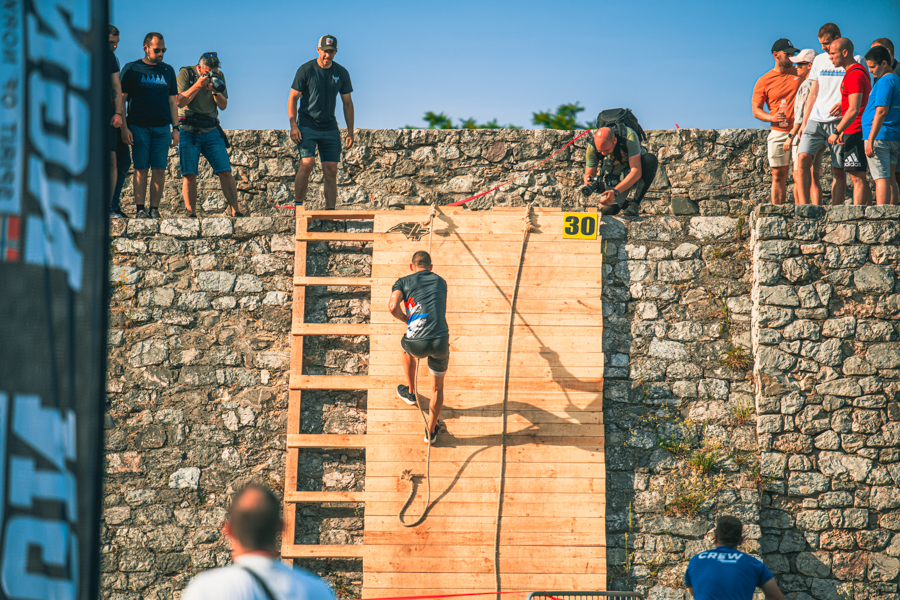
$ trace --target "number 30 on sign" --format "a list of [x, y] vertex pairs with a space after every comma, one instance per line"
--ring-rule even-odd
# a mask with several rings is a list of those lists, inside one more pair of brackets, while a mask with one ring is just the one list
[[597, 225], [598, 213], [564, 213], [564, 222], [563, 239], [597, 239]]

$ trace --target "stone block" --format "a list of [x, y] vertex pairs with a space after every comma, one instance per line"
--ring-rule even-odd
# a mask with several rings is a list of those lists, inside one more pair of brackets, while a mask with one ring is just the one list
[[730, 217], [695, 217], [690, 219], [689, 228], [689, 234], [694, 237], [701, 240], [729, 241], [735, 239], [737, 234], [738, 220]]
[[846, 339], [852, 337], [855, 333], [856, 325], [856, 321], [855, 317], [850, 316], [833, 319], [829, 319], [824, 322], [822, 332], [825, 337]]
[[796, 307], [800, 306], [800, 301], [797, 294], [791, 286], [783, 285], [775, 286], [759, 286], [759, 303], [765, 305]]
[[862, 390], [858, 382], [853, 379], [840, 379], [828, 382], [816, 386], [816, 392], [820, 395], [829, 395], [847, 397], [856, 397], [862, 394]]
[[181, 218], [176, 219], [164, 219], [160, 221], [160, 233], [178, 238], [194, 238], [199, 236], [200, 228], [199, 219]]
[[236, 220], [234, 223], [234, 235], [241, 236], [249, 236], [270, 233], [272, 232], [275, 221], [272, 217], [245, 217]]
[[832, 431], [826, 431], [818, 435], [814, 440], [814, 446], [819, 449], [824, 450], [838, 450], [841, 446], [841, 441], [839, 435]]
[[868, 247], [856, 245], [850, 246], [834, 246], [830, 245], [826, 247], [825, 258], [825, 265], [831, 269], [855, 269], [861, 267], [866, 261], [868, 254]]
[[200, 288], [207, 292], [222, 293], [228, 293], [232, 291], [234, 287], [237, 278], [233, 273], [218, 271], [205, 271], [198, 274]]
[[843, 222], [863, 219], [865, 216], [865, 211], [866, 207], [862, 206], [843, 205], [829, 207], [827, 211], [827, 222]]
[[650, 345], [648, 353], [650, 356], [674, 361], [682, 361], [687, 359], [687, 350], [685, 345], [681, 343], [670, 341], [653, 339]]
[[888, 292], [893, 291], [895, 276], [894, 278], [893, 270], [887, 267], [871, 264], [866, 264], [855, 270], [853, 276], [854, 284], [858, 290], [865, 292]]
[[634, 240], [663, 241], [672, 241], [684, 236], [683, 224], [679, 219], [672, 217], [654, 217], [644, 220], [636, 221], [631, 224], [630, 233], [630, 238]]
[[202, 236], [207, 237], [223, 237], [232, 235], [234, 230], [233, 220], [223, 217], [211, 218], [202, 219], [200, 223]]
[[873, 245], [895, 245], [900, 237], [900, 226], [897, 222], [883, 221], [881, 222], [872, 222], [860, 223], [858, 231], [858, 236], [861, 243]]
[[805, 257], [800, 256], [788, 259], [783, 262], [781, 266], [781, 273], [787, 280], [793, 283], [797, 283], [805, 279], [809, 276], [811, 271]]
[[811, 340], [816, 341], [820, 339], [822, 327], [817, 323], [812, 321], [800, 319], [790, 324], [784, 329], [782, 333], [785, 339], [790, 340]]
[[787, 223], [784, 217], [764, 217], [762, 216], [757, 219], [756, 225], [757, 229], [757, 239], [761, 240], [774, 239], [781, 239], [788, 238]]
[[789, 371], [796, 363], [796, 359], [792, 356], [772, 347], [763, 347], [759, 349], [757, 360], [757, 368], [766, 370]]
[[257, 293], [263, 291], [263, 285], [255, 275], [244, 274], [238, 276], [235, 283], [233, 291], [237, 293]]
[[767, 240], [758, 242], [758, 247], [759, 251], [758, 258], [761, 260], [781, 262], [786, 259], [799, 254], [800, 250], [800, 246], [797, 242], [790, 240]]
[[900, 572], [900, 560], [883, 553], [873, 553], [868, 555], [868, 579], [871, 581], [877, 581], [886, 582], [895, 580]]
[[179, 469], [170, 476], [168, 484], [170, 488], [188, 488], [197, 490], [201, 473], [200, 469], [196, 467], [185, 467], [180, 469]]
[[842, 359], [842, 353], [840, 341], [833, 338], [824, 342], [819, 343], [808, 341], [804, 342], [800, 352], [801, 356], [812, 359], [821, 364], [828, 366], [840, 366]]
[[676, 283], [694, 280], [698, 277], [704, 266], [702, 260], [692, 260], [674, 261], [662, 261], [658, 263], [657, 274], [659, 281]]
[[866, 353], [866, 360], [874, 367], [878, 369], [895, 369], [900, 368], [900, 342], [889, 342], [891, 343], [874, 344], [869, 347]]
[[759, 344], [766, 345], [776, 345], [782, 340], [782, 336], [777, 330], [768, 328], [763, 328], [758, 330], [758, 338]]
[[759, 260], [757, 263], [757, 270], [756, 277], [758, 285], [773, 285], [779, 282], [781, 274], [781, 264], [777, 262]]
[[796, 205], [794, 209], [797, 217], [807, 219], [820, 219], [824, 217], [826, 212], [825, 206], [809, 205]]
[[825, 227], [825, 234], [822, 239], [828, 244], [843, 245], [852, 244], [856, 239], [856, 225], [851, 223], [842, 223], [840, 224], [830, 224]]
[[828, 577], [831, 573], [831, 566], [832, 562], [830, 552], [802, 552], [796, 556], [795, 562], [798, 572], [809, 577], [823, 579]]
[[187, 311], [193, 311], [208, 310], [210, 307], [210, 303], [205, 292], [187, 292], [179, 295], [176, 305], [179, 309]]
[[687, 216], [696, 215], [700, 213], [699, 207], [696, 203], [685, 197], [673, 197], [670, 202], [670, 207], [671, 213], [675, 216]]
[[[788, 493], [797, 496], [811, 496], [828, 490], [830, 486], [830, 481], [826, 476], [820, 473], [811, 472], [805, 473], [791, 473], [788, 480]], [[811, 526], [805, 525], [804, 529], [814, 530]], [[827, 513], [822, 513], [825, 514], [826, 524], [823, 528], [827, 527]]]

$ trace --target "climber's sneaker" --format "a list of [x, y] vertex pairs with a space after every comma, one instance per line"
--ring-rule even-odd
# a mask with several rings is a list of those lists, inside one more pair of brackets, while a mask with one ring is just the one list
[[427, 429], [424, 437], [424, 441], [426, 444], [433, 445], [435, 444], [437, 440], [438, 432], [441, 428], [442, 424], [438, 422], [435, 427], [434, 432], [428, 433]]
[[413, 406], [417, 405], [416, 398], [414, 394], [410, 393], [409, 387], [405, 385], [397, 385], [397, 395], [405, 402], [409, 405]]

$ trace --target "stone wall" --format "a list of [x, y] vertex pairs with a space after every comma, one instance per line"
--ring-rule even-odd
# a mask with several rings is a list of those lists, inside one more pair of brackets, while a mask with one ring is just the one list
[[[900, 374], [897, 209], [760, 207], [749, 219], [743, 215], [766, 194], [764, 138], [748, 131], [652, 132], [651, 140], [663, 158], [667, 182], [654, 192], [660, 206], [679, 194], [698, 200], [703, 217], [651, 215], [635, 220], [604, 218], [600, 233], [606, 246], [604, 419], [607, 424], [607, 516], [609, 589], [640, 589], [653, 599], [685, 599], [682, 577], [689, 556], [710, 545], [715, 515], [729, 511], [747, 522], [745, 550], [763, 555], [791, 600], [834, 600], [855, 590], [857, 597], [897, 598], [900, 508], [897, 497]], [[282, 489], [290, 338], [294, 220], [269, 208], [292, 180], [294, 160], [282, 132], [236, 132], [234, 157], [254, 191], [255, 217], [113, 221], [107, 431], [107, 475], [103, 535], [103, 598], [174, 598], [195, 572], [228, 562], [227, 547], [218, 530], [230, 492], [251, 479]], [[364, 131], [346, 163], [341, 192], [359, 208], [458, 199], [524, 169], [572, 137], [566, 132]], [[541, 203], [571, 205], [580, 198], [568, 193], [580, 174], [579, 150], [568, 150], [512, 192], [478, 201], [476, 209], [542, 197]], [[301, 431], [308, 433], [365, 433], [365, 393], [304, 393]], [[360, 543], [365, 506], [330, 504], [298, 508], [297, 543]], [[300, 490], [361, 490], [365, 479], [362, 451], [306, 452], [301, 456]], [[304, 373], [363, 374], [368, 360], [368, 338], [306, 336]], [[368, 322], [371, 307], [367, 288], [321, 287], [307, 290], [306, 322]], [[306, 267], [309, 275], [365, 276], [371, 273], [371, 243], [310, 243]], [[358, 597], [361, 562], [318, 560], [302, 564], [328, 578], [343, 597]], [[321, 228], [345, 228], [345, 223], [319, 223]]]
[[[349, 208], [385, 208], [413, 204], [445, 204], [485, 191], [523, 173], [572, 140], [579, 132], [548, 130], [357, 130], [354, 147], [345, 152], [338, 173], [338, 202]], [[661, 168], [642, 206], [646, 215], [668, 214], [671, 198], [688, 198], [699, 203], [700, 215], [748, 214], [750, 207], [768, 200], [771, 177], [766, 156], [765, 131], [733, 129], [715, 130], [650, 130], [647, 147], [660, 158]], [[282, 212], [274, 206], [293, 201], [293, 182], [298, 163], [298, 151], [284, 130], [230, 130], [231, 159], [242, 202], [254, 216], [272, 216]], [[582, 204], [596, 205], [596, 196], [586, 201], [577, 190], [582, 180], [586, 136], [524, 177], [468, 205], [472, 208], [519, 205], [540, 197], [542, 205], [576, 207]], [[202, 214], [224, 213], [225, 204], [218, 182], [205, 160], [201, 160], [198, 203]], [[183, 206], [177, 152], [172, 148], [161, 212], [164, 217], [188, 215]], [[322, 206], [320, 168], [313, 172], [309, 195], [312, 206]], [[122, 198], [128, 215], [134, 211], [130, 176]], [[830, 177], [827, 166], [823, 178]]]
[[757, 213], [753, 247], [753, 341], [756, 356], [758, 431], [763, 476], [767, 479], [761, 514], [763, 556], [792, 600], [855, 598], [897, 598], [900, 549], [900, 388], [900, 288], [897, 284], [900, 265], [900, 208], [896, 207], [784, 207], [762, 206]]

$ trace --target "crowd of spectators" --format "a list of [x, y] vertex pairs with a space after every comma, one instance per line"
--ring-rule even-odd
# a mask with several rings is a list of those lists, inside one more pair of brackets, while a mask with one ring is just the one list
[[824, 52], [817, 55], [814, 49], [797, 50], [787, 38], [778, 39], [771, 48], [775, 67], [757, 80], [752, 94], [752, 110], [755, 117], [772, 125], [767, 140], [767, 154], [772, 173], [771, 200], [773, 204], [784, 204], [787, 196], [786, 184], [792, 163], [795, 204], [823, 204], [819, 170], [826, 147], [831, 157], [832, 177], [831, 197], [833, 204], [843, 204], [846, 192], [846, 176], [851, 178], [853, 204], [868, 205], [874, 200], [867, 176], [875, 181], [875, 202], [879, 205], [898, 204], [898, 180], [897, 165], [900, 153], [900, 65], [894, 57], [894, 44], [886, 37], [875, 39], [864, 56], [854, 54], [854, 42], [842, 36], [838, 25], [828, 22], [818, 30], [817, 38]]
[[[134, 166], [133, 185], [137, 219], [160, 218], [159, 207], [163, 194], [170, 146], [178, 148], [184, 203], [189, 217], [196, 218], [197, 184], [200, 156], [204, 157], [219, 178], [223, 194], [233, 217], [243, 216], [228, 153], [229, 141], [218, 120], [218, 113], [228, 106], [228, 90], [217, 52], [203, 52], [196, 65], [181, 67], [178, 73], [163, 60], [167, 50], [164, 37], [160, 32], [149, 32], [143, 39], [143, 57], [121, 67], [115, 53], [120, 40], [120, 30], [110, 23], [109, 30], [112, 114], [108, 134], [115, 149], [111, 157], [113, 191], [110, 206], [110, 218], [124, 218], [120, 196], [130, 168]], [[342, 146], [337, 120], [334, 115], [337, 95], [341, 96], [347, 126], [346, 149], [352, 146], [354, 111], [351, 97], [352, 87], [348, 71], [333, 60], [337, 50], [337, 38], [326, 34], [319, 39], [316, 58], [305, 63], [297, 70], [289, 96], [290, 137], [298, 147], [300, 163], [295, 182], [295, 204], [303, 204], [317, 149], [322, 162], [326, 208], [335, 209], [337, 172]]]

